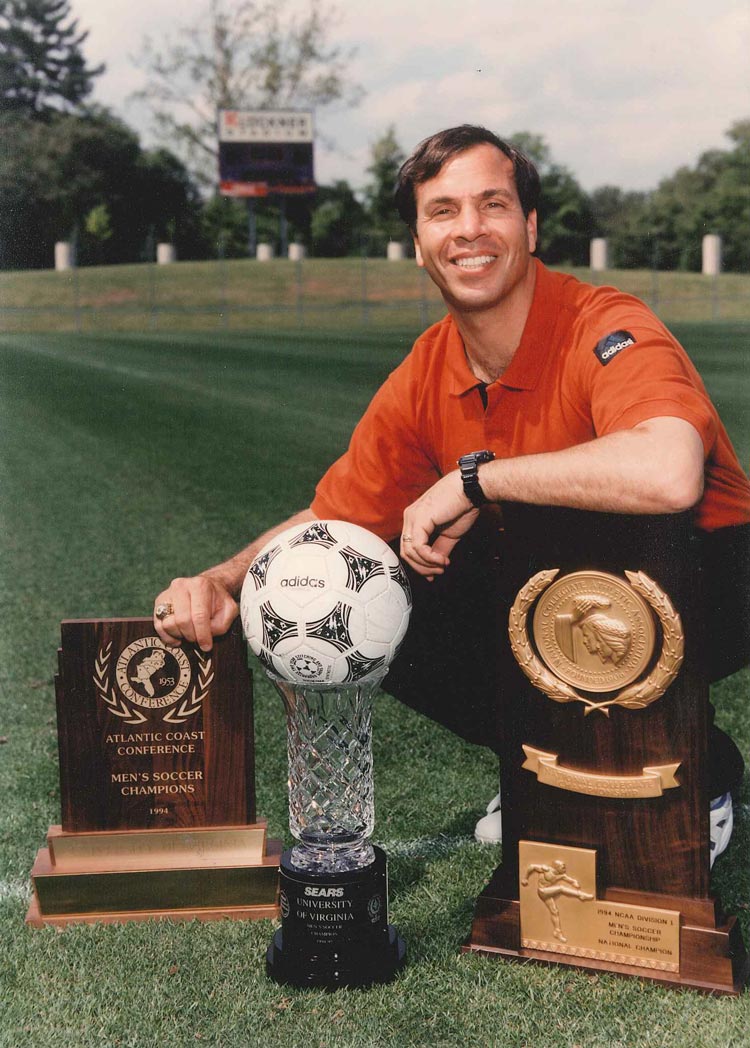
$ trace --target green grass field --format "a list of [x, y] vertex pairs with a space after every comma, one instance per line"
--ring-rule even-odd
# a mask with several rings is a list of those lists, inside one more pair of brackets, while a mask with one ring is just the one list
[[[496, 788], [496, 761], [382, 696], [375, 718], [376, 838], [390, 853], [391, 916], [408, 942], [409, 966], [395, 985], [362, 992], [298, 992], [267, 983], [263, 969], [271, 922], [163, 923], [31, 930], [22, 923], [30, 897], [29, 870], [49, 824], [59, 820], [53, 678], [61, 618], [148, 614], [155, 594], [173, 575], [194, 572], [233, 552], [254, 534], [309, 502], [317, 477], [345, 446], [352, 427], [376, 386], [408, 349], [414, 330], [344, 336], [335, 333], [258, 334], [236, 333], [0, 334], [0, 505], [4, 539], [0, 553], [0, 593], [3, 627], [0, 639], [0, 923], [0, 1046], [279, 1046], [493, 1046], [513, 1048], [632, 1048], [750, 1046], [750, 993], [733, 1000], [667, 990], [644, 981], [488, 961], [459, 955], [477, 896], [498, 861], [499, 851], [472, 843], [473, 821]], [[750, 325], [674, 325], [707, 380], [745, 465], [750, 459]], [[256, 672], [258, 812], [268, 818], [270, 834], [287, 839], [285, 725], [280, 700]], [[738, 913], [750, 944], [750, 791], [747, 780], [734, 843], [713, 877], [728, 910]], [[750, 753], [749, 673], [745, 670], [713, 690], [719, 720]]]

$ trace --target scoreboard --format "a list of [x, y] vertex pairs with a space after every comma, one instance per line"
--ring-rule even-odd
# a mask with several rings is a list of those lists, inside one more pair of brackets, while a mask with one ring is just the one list
[[271, 195], [296, 195], [314, 193], [315, 187], [313, 161], [313, 116], [311, 112], [291, 110], [220, 110], [219, 115], [218, 137], [219, 143], [219, 188], [222, 195], [253, 198]]

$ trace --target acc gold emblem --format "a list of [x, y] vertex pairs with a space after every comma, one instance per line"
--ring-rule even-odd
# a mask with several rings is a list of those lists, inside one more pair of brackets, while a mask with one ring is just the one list
[[102, 648], [95, 663], [94, 682], [100, 697], [115, 715], [132, 724], [142, 723], [147, 719], [139, 708], [153, 711], [167, 709], [162, 719], [171, 723], [179, 724], [199, 710], [213, 676], [211, 657], [198, 651], [198, 678], [193, 687], [193, 673], [188, 655], [180, 648], [167, 648], [158, 636], [150, 636], [134, 641], [121, 652], [114, 666], [114, 680], [110, 682], [112, 647], [111, 641]]
[[[683, 660], [684, 641], [681, 620], [665, 593], [644, 573], [625, 572], [629, 584], [614, 575], [595, 571], [575, 572], [555, 581], [560, 569], [539, 572], [520, 590], [510, 614], [509, 632], [513, 653], [529, 680], [547, 696], [559, 702], [582, 701], [588, 714], [596, 709], [608, 715], [612, 704], [632, 709], [643, 708], [661, 697], [676, 675]], [[662, 651], [648, 676], [644, 676], [653, 659], [656, 635], [653, 609], [661, 623]], [[614, 698], [598, 702], [577, 692], [576, 687], [593, 694], [619, 692]], [[538, 600], [533, 619], [534, 651], [527, 632], [527, 618], [530, 608]]]
[[191, 682], [191, 670], [188, 658], [181, 648], [167, 650], [160, 638], [154, 636], [140, 639], [132, 643], [121, 652], [115, 667], [115, 678], [119, 689], [126, 698], [138, 706], [150, 709], [157, 709], [172, 705], [184, 695]]

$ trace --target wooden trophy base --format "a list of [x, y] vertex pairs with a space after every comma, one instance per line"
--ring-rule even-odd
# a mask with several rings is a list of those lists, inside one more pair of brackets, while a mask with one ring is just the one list
[[59, 825], [50, 827], [46, 847], [39, 850], [31, 873], [34, 895], [25, 921], [33, 926], [62, 926], [79, 923], [120, 923], [150, 919], [197, 920], [275, 918], [279, 915], [278, 888], [281, 841], [266, 838], [266, 822], [262, 820], [249, 825], [189, 829], [65, 833]]
[[[664, 984], [718, 994], [739, 995], [750, 976], [750, 963], [736, 918], [723, 916], [714, 898], [698, 899], [610, 887], [597, 896], [595, 885], [581, 883], [554, 896], [554, 866], [543, 881], [542, 875], [512, 887], [512, 878], [501, 865], [477, 900], [471, 932], [461, 950], [511, 961], [562, 965], [652, 980]], [[565, 857], [582, 849], [557, 847], [553, 851]], [[538, 867], [546, 865], [533, 855]]]

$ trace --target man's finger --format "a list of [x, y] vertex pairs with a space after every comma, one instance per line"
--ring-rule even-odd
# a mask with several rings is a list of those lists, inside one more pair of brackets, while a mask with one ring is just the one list
[[193, 635], [190, 639], [194, 640], [203, 651], [210, 651], [213, 645], [213, 636], [211, 626], [211, 617], [210, 596], [202, 591], [190, 593], [190, 629]]
[[226, 600], [213, 614], [210, 621], [211, 632], [215, 636], [219, 636], [225, 634], [231, 626], [239, 611], [238, 604], [233, 600]]

